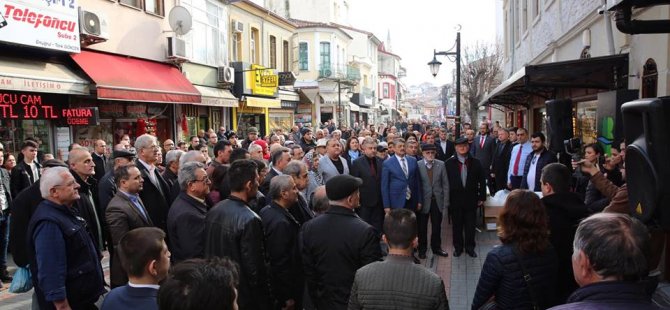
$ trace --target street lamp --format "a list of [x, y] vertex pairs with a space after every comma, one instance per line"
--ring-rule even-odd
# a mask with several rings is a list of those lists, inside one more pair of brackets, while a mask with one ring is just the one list
[[[438, 52], [434, 49], [434, 57], [428, 64], [430, 68], [431, 73], [435, 78], [439, 71], [439, 68], [442, 63], [435, 58], [439, 55], [444, 56], [455, 56], [456, 68], [456, 105], [455, 128], [455, 136], [456, 138], [460, 137], [460, 96], [461, 89], [460, 84], [461, 49], [460, 46], [461, 41], [460, 38], [460, 24], [457, 28], [456, 47], [455, 45], [456, 51], [454, 52], [451, 51], [453, 48], [447, 51], [442, 51]], [[445, 117], [447, 114], [447, 108], [445, 105]]]

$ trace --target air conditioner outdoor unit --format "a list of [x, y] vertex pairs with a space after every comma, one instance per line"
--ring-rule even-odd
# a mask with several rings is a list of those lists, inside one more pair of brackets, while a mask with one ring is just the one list
[[82, 9], [83, 8], [79, 7], [79, 18], [80, 34], [82, 39], [96, 42], [100, 42], [105, 41], [109, 39], [109, 24], [105, 16], [98, 12], [94, 12]]
[[235, 75], [235, 71], [233, 67], [223, 66], [219, 67], [218, 66], [217, 75], [217, 83], [224, 84], [233, 84], [234, 82]]
[[234, 20], [232, 20], [231, 25], [233, 32], [238, 33], [242, 33], [244, 29], [244, 24], [241, 22]]
[[168, 43], [168, 59], [187, 59], [186, 50], [186, 42], [182, 39], [174, 37], [167, 37]]

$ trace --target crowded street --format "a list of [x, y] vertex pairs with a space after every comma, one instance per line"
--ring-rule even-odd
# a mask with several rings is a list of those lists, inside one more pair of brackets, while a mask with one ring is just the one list
[[515, 309], [670, 309], [670, 188], [663, 182], [670, 177], [670, 95], [669, 69], [670, 0], [496, 0], [399, 2], [376, 0], [0, 0], [0, 309], [204, 310]]

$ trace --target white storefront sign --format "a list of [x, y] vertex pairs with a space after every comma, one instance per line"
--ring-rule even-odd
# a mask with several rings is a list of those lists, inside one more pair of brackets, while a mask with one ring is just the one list
[[3, 41], [37, 47], [79, 53], [80, 49], [77, 0], [0, 0], [0, 41]]

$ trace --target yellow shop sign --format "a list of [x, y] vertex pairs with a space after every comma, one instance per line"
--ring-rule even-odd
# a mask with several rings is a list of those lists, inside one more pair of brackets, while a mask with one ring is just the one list
[[252, 64], [251, 66], [254, 79], [251, 85], [252, 94], [256, 95], [271, 96], [275, 96], [277, 92], [278, 86], [278, 76], [273, 69], [267, 69], [262, 66]]

